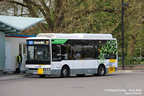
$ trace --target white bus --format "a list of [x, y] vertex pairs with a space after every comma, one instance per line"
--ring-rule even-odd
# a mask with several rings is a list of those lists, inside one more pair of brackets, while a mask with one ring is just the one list
[[111, 34], [85, 34], [75, 33], [71, 34], [55, 33], [40, 33], [35, 37], [31, 38], [27, 38], [26, 43], [27, 41], [27, 51], [26, 70], [26, 74], [37, 74], [41, 77], [45, 77], [47, 75], [58, 75], [62, 77], [68, 77], [73, 74], [77, 75], [78, 76], [84, 76], [87, 74], [102, 75], [100, 76], [107, 74], [107, 73], [111, 73], [116, 71], [118, 67], [118, 56], [114, 54], [109, 54], [111, 55], [106, 56], [104, 60], [100, 60], [98, 56], [99, 56], [101, 48], [102, 48], [107, 41], [112, 40], [117, 41], [115, 37], [114, 39]]

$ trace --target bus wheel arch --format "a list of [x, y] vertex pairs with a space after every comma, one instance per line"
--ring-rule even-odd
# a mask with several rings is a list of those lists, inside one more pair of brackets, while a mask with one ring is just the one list
[[65, 78], [70, 76], [70, 69], [68, 65], [67, 64], [63, 65], [63, 66], [61, 70], [61, 77]]
[[100, 64], [98, 68], [98, 75], [100, 76], [104, 76], [106, 73], [106, 68], [104, 64]]

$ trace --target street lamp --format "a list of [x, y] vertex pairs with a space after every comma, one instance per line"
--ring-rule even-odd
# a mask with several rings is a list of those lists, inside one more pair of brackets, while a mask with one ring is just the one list
[[128, 6], [128, 4], [123, 3], [123, 0], [122, 1], [122, 68], [124, 71], [124, 36], [123, 32], [124, 34], [123, 27], [124, 24], [123, 23], [123, 11], [124, 7], [123, 9], [124, 6]]

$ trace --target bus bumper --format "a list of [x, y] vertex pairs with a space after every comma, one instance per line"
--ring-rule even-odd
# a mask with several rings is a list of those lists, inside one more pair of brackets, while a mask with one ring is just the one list
[[116, 71], [117, 71], [118, 68], [116, 67], [108, 67], [110, 68], [106, 68], [106, 73], [112, 73]]
[[41, 70], [37, 69], [39, 70], [28, 70], [24, 73], [28, 74], [32, 74], [43, 75], [60, 75], [61, 74], [61, 70], [49, 70], [43, 71], [45, 70]]
[[51, 75], [51, 70], [44, 71], [40, 72], [39, 70], [28, 70], [24, 73], [28, 74], [32, 74], [45, 75]]

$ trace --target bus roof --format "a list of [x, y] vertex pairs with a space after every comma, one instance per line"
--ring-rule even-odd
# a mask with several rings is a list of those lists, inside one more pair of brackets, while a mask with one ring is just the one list
[[77, 38], [100, 38], [98, 39], [102, 38], [105, 39], [103, 38], [107, 39], [105, 38], [110, 39], [112, 39], [113, 38], [111, 34], [97, 34], [83, 33], [68, 33], [70, 34], [66, 33], [41, 33], [37, 35], [37, 37], [41, 37], [44, 38], [42, 37], [49, 38], [68, 38], [68, 39], [72, 38], [76, 39]]

